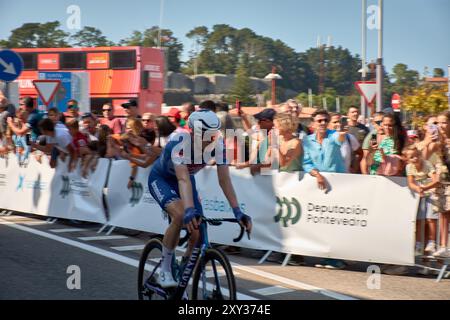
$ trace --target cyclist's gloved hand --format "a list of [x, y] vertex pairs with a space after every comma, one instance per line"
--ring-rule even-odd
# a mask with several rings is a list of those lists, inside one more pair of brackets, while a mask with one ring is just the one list
[[250, 234], [252, 227], [252, 221], [251, 217], [245, 214], [241, 211], [239, 207], [235, 207], [237, 208], [233, 208], [233, 212], [236, 219], [241, 222], [242, 225], [245, 226], [247, 233]]
[[189, 233], [193, 233], [193, 229], [198, 229], [198, 224], [197, 219], [201, 217], [201, 213], [200, 215], [196, 210], [196, 209], [191, 207], [186, 209], [185, 210], [183, 221], [187, 228]]

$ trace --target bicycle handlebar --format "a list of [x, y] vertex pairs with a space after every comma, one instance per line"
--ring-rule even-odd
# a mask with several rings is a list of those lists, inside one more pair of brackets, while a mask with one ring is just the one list
[[[211, 225], [218, 226], [222, 224], [222, 222], [226, 222], [237, 223], [240, 227], [240, 232], [238, 236], [238, 237], [233, 239], [233, 242], [238, 242], [242, 240], [244, 234], [245, 228], [241, 225], [237, 219], [233, 218], [210, 218], [202, 217], [202, 222], [205, 222], [210, 224]], [[186, 229], [183, 230], [186, 230], [186, 235], [182, 238], [179, 241], [179, 246], [181, 246], [185, 244], [189, 238], [190, 236], [189, 231], [188, 233]], [[251, 233], [247, 232], [248, 239], [250, 240], [250, 234]]]

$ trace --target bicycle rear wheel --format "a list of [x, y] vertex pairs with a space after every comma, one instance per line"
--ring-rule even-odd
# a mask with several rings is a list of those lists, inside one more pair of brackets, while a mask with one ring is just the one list
[[225, 254], [219, 250], [210, 248], [206, 250], [205, 255], [201, 260], [194, 272], [194, 276], [192, 286], [192, 300], [236, 300], [236, 287], [234, 275], [229, 261]]
[[166, 300], [163, 296], [158, 294], [154, 291], [148, 288], [145, 284], [152, 284], [156, 282], [156, 276], [159, 272], [160, 268], [160, 263], [162, 255], [162, 241], [156, 238], [154, 238], [148, 242], [143, 251], [140, 259], [138, 273], [138, 296], [139, 300]]

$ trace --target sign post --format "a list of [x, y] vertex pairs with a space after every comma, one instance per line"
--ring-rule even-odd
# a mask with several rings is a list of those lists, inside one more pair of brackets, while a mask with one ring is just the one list
[[5, 95], [10, 100], [9, 86], [8, 82], [11, 82], [17, 79], [20, 75], [23, 69], [23, 61], [20, 55], [19, 55], [13, 51], [9, 50], [0, 50], [0, 80], [5, 81]]
[[374, 112], [374, 105], [373, 103], [377, 95], [377, 82], [375, 81], [357, 81], [356, 83], [355, 81], [355, 86], [370, 108], [371, 112], [370, 116], [372, 116]]
[[396, 112], [400, 112], [401, 98], [399, 94], [395, 93], [394, 93], [392, 97], [391, 102], [392, 109]]
[[59, 80], [33, 80], [33, 84], [38, 92], [39, 96], [45, 105], [47, 107], [54, 98], [56, 93], [61, 85], [61, 81]]

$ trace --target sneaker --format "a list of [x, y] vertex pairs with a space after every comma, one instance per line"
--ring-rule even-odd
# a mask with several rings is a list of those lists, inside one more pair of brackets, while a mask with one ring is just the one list
[[429, 255], [433, 255], [436, 251], [436, 243], [434, 242], [429, 242], [426, 247], [424, 251], [425, 251], [425, 253]]
[[167, 272], [161, 271], [158, 275], [156, 282], [163, 288], [175, 287], [179, 284], [173, 279], [172, 273], [171, 272]]
[[327, 259], [326, 258], [324, 267], [327, 269], [343, 269], [347, 266], [346, 265], [342, 260], [332, 259]]
[[416, 245], [415, 250], [415, 255], [417, 256], [421, 256], [423, 253], [423, 248], [422, 244], [420, 245]]
[[450, 257], [450, 252], [447, 248], [443, 247], [441, 247], [441, 248], [434, 253], [433, 252], [433, 257], [448, 258]]

